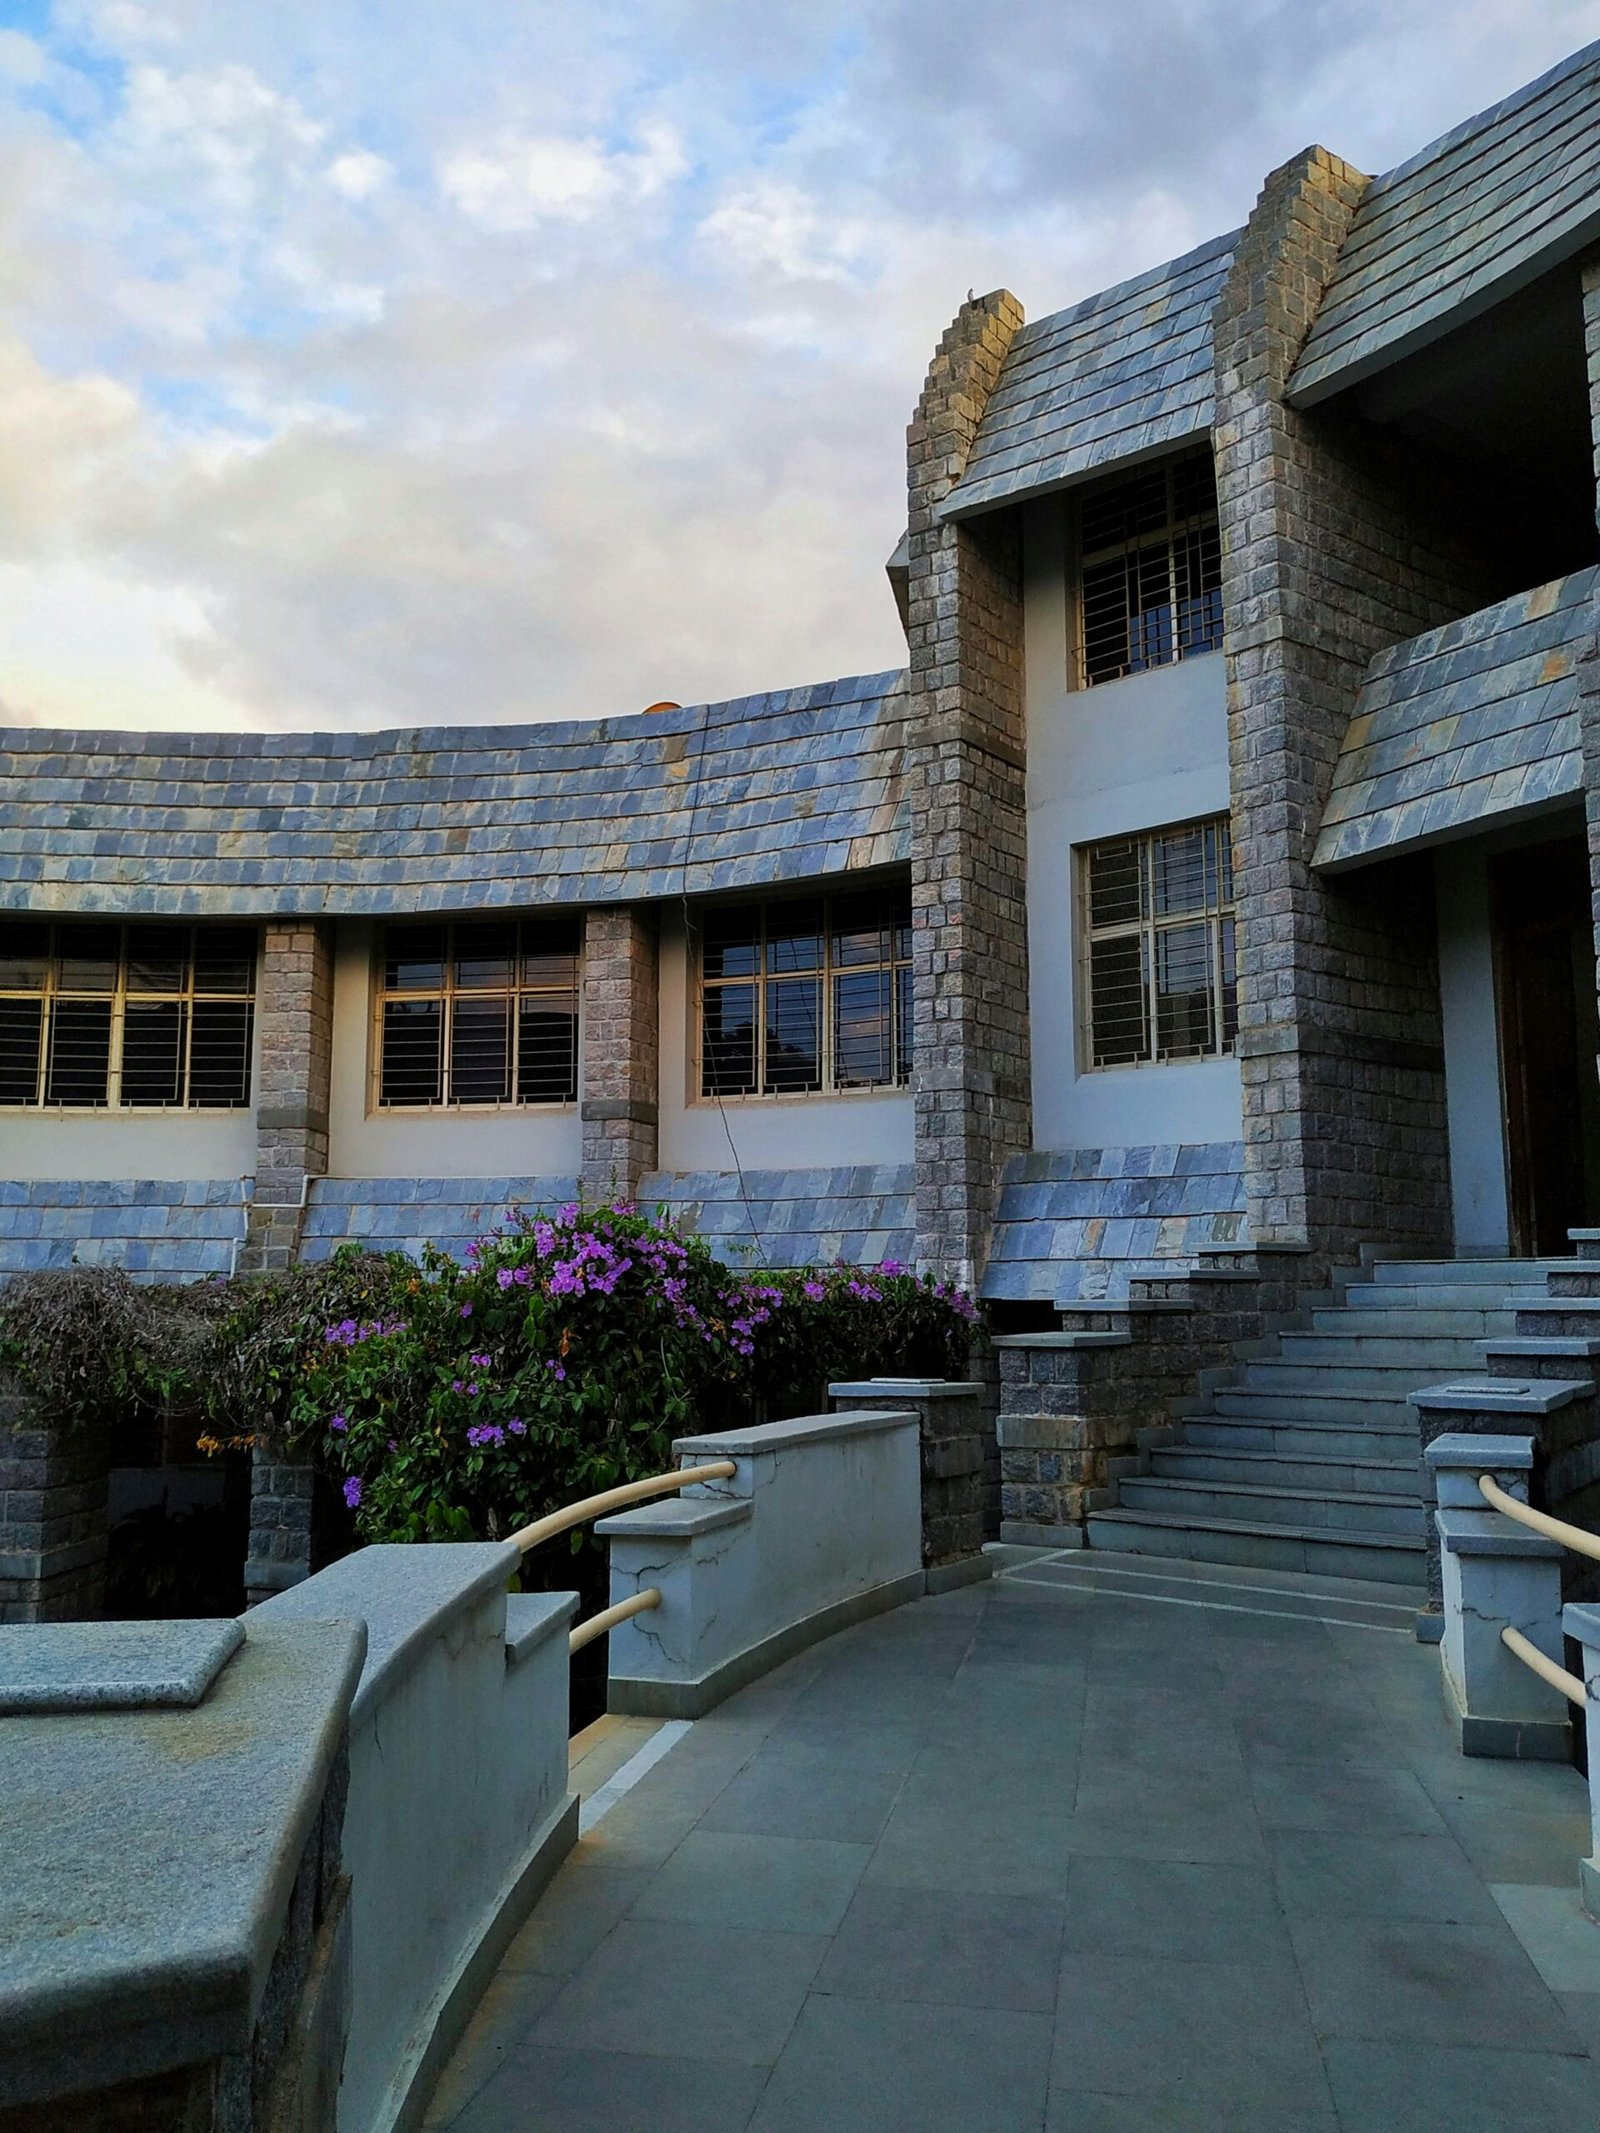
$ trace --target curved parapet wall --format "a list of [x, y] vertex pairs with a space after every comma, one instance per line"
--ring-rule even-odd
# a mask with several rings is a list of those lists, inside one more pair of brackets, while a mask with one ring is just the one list
[[664, 713], [598, 722], [357, 734], [144, 735], [0, 730], [0, 908], [165, 915], [336, 915], [630, 901], [772, 884], [904, 861], [909, 850], [901, 771], [906, 699], [904, 675], [889, 672]]

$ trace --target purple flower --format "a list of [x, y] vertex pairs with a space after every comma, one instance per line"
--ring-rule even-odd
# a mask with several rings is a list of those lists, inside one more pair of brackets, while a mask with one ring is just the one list
[[549, 1359], [546, 1368], [552, 1371], [557, 1382], [564, 1382], [567, 1374], [563, 1365], [556, 1359]]
[[512, 1417], [506, 1426], [512, 1435], [521, 1436], [526, 1433], [526, 1423], [519, 1417]]
[[473, 1311], [473, 1307], [470, 1301], [461, 1305], [459, 1314], [462, 1319], [471, 1318]]
[[882, 1261], [879, 1271], [885, 1277], [899, 1276], [905, 1272], [904, 1266], [896, 1260], [889, 1258]]
[[807, 1280], [803, 1285], [803, 1292], [808, 1301], [819, 1302], [825, 1298], [826, 1292], [825, 1284], [821, 1281]]
[[497, 1271], [496, 1280], [500, 1291], [506, 1291], [511, 1287], [515, 1278], [513, 1270], [508, 1268], [502, 1268]]
[[347, 1429], [347, 1417], [342, 1413], [338, 1413], [330, 1419], [328, 1426], [333, 1433], [344, 1433]]
[[474, 1447], [498, 1446], [504, 1442], [505, 1431], [497, 1425], [486, 1424], [467, 1429], [466, 1437], [467, 1444]]
[[363, 1485], [361, 1478], [353, 1476], [346, 1479], [343, 1486], [343, 1496], [346, 1506], [353, 1510], [359, 1507], [362, 1501]]
[[475, 1353], [470, 1355], [469, 1361], [473, 1367], [485, 1369], [492, 1367], [492, 1357], [485, 1353]]

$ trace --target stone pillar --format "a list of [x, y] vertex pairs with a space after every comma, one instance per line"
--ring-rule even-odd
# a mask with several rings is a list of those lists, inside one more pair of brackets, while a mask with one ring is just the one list
[[254, 1606], [311, 1575], [316, 1472], [310, 1463], [298, 1463], [284, 1453], [271, 1450], [258, 1441], [252, 1455], [250, 1524], [244, 1576], [246, 1606]]
[[584, 1193], [591, 1202], [614, 1197], [635, 1198], [642, 1178], [657, 1167], [659, 1062], [658, 943], [655, 913], [647, 907], [611, 906], [589, 909], [585, 919], [583, 965], [583, 1086], [581, 1107]]
[[989, 1575], [982, 1549], [986, 1537], [986, 1493], [988, 1468], [995, 1444], [994, 1413], [988, 1387], [981, 1381], [939, 1381], [881, 1378], [828, 1384], [828, 1395], [834, 1411], [868, 1408], [906, 1408], [919, 1418], [922, 1510], [922, 1556], [930, 1594], [949, 1589]]
[[1584, 1717], [1586, 1728], [1588, 1785], [1591, 1815], [1591, 1855], [1578, 1863], [1579, 1892], [1583, 1908], [1590, 1917], [1600, 1922], [1600, 1607], [1584, 1604], [1569, 1604], [1563, 1609], [1562, 1624], [1565, 1637], [1577, 1642], [1582, 1648], [1581, 1674], [1586, 1690]]
[[1348, 408], [1296, 409], [1286, 397], [1294, 364], [1369, 180], [1324, 150], [1311, 148], [1270, 176], [1239, 245], [1215, 315], [1215, 453], [1224, 563], [1225, 629], [1241, 1000], [1239, 1033], [1251, 1235], [1345, 1255], [1366, 1240], [1426, 1251], [1448, 1245], [1450, 1218], [1442, 1043], [1430, 863], [1403, 860], [1329, 884], [1312, 874], [1310, 862], [1337, 755], [1366, 666], [1379, 649], [1479, 607], [1496, 592], [1467, 543], [1477, 516], [1464, 509], [1445, 468], [1403, 461]]
[[260, 1063], [256, 1105], [257, 1149], [255, 1192], [239, 1269], [245, 1272], [280, 1271], [298, 1256], [307, 1182], [327, 1173], [332, 1028], [333, 930], [327, 922], [299, 919], [269, 923], [265, 930], [257, 1009]]
[[[1600, 984], [1600, 662], [1592, 651], [1582, 671], [1580, 687], [1580, 727], [1582, 742], [1587, 843], [1597, 964], [1597, 984]], [[1591, 442], [1597, 490], [1596, 524], [1600, 526], [1600, 255], [1593, 257], [1582, 270], [1582, 293], [1591, 423]], [[1596, 633], [1600, 637], [1600, 612], [1596, 613]]]
[[1025, 734], [1020, 543], [1014, 513], [1003, 511], [958, 524], [939, 518], [938, 507], [959, 479], [1023, 312], [1013, 296], [1004, 290], [964, 304], [938, 347], [908, 435], [908, 629], [911, 686], [905, 767], [911, 819], [914, 981], [918, 999], [914, 1061], [918, 1264], [973, 1290], [982, 1271], [1005, 1159], [1030, 1145], [1031, 1119], [1026, 948]]
[[105, 1598], [108, 1528], [107, 1512], [109, 1448], [104, 1430], [63, 1432], [42, 1425], [18, 1386], [0, 1378], [0, 1622], [29, 1623], [92, 1620], [102, 1614]]
[[1479, 1475], [1488, 1474], [1506, 1494], [1526, 1503], [1535, 1445], [1531, 1438], [1446, 1434], [1430, 1444], [1426, 1456], [1439, 1504], [1433, 1518], [1442, 1549], [1444, 1622], [1441, 1656], [1444, 1681], [1462, 1752], [1467, 1756], [1565, 1761], [1571, 1736], [1564, 1700], [1500, 1641], [1503, 1627], [1519, 1630], [1543, 1655], [1561, 1664], [1561, 1544], [1516, 1523], [1486, 1503], [1478, 1487]]

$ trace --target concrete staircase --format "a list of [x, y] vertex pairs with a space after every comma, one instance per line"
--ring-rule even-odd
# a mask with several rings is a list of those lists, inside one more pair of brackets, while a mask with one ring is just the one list
[[[1425, 1582], [1418, 1425], [1406, 1395], [1424, 1386], [1485, 1372], [1484, 1342], [1517, 1334], [1519, 1307], [1546, 1298], [1550, 1277], [1574, 1265], [1569, 1261], [1380, 1261], [1344, 1282], [1335, 1302], [1305, 1312], [1303, 1329], [1278, 1333], [1178, 1414], [1171, 1427], [1144, 1433], [1137, 1471], [1120, 1476], [1106, 1506], [1088, 1514], [1088, 1542], [1098, 1549], [1415, 1585]], [[1566, 1332], [1569, 1322], [1557, 1316], [1549, 1330]]]

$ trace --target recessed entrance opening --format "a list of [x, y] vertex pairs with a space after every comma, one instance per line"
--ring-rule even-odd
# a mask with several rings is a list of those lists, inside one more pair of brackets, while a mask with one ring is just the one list
[[1600, 1040], [1588, 863], [1584, 839], [1575, 837], [1499, 855], [1491, 864], [1491, 892], [1512, 1247], [1523, 1255], [1560, 1256], [1569, 1252], [1568, 1230], [1600, 1220]]

